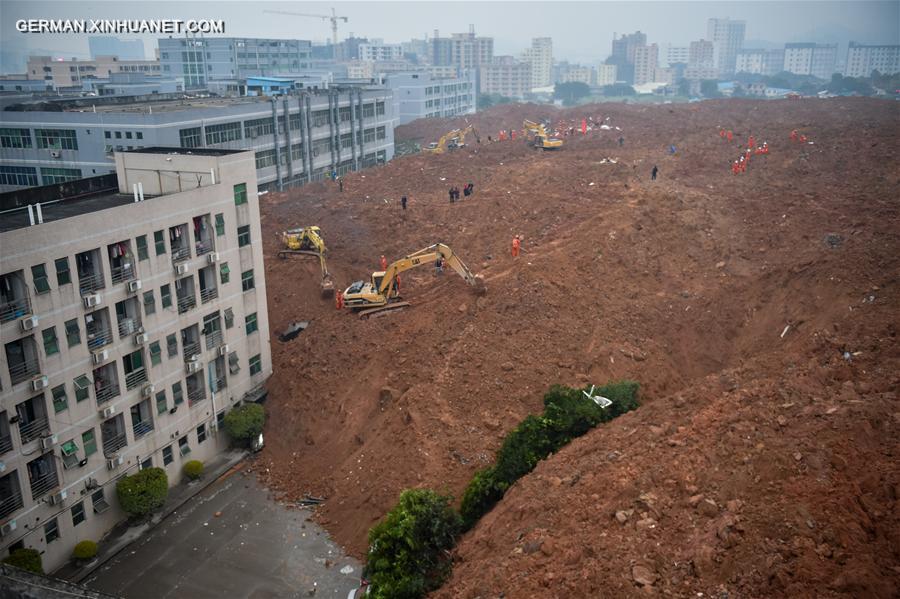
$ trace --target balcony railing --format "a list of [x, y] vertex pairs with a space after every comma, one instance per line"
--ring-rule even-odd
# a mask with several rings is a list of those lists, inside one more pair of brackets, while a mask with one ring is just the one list
[[176, 247], [174, 245], [172, 248], [172, 257], [173, 265], [190, 259], [191, 255], [190, 248], [187, 246]]
[[31, 306], [29, 298], [25, 297], [0, 304], [0, 322], [5, 322], [26, 316], [31, 314]]
[[105, 403], [118, 396], [120, 393], [119, 385], [116, 383], [111, 383], [96, 389], [95, 392], [96, 400], [98, 405]]
[[177, 299], [178, 313], [181, 314], [186, 312], [192, 309], [196, 306], [196, 297], [192, 294], [190, 295], [186, 295]]
[[206, 349], [209, 350], [217, 347], [222, 344], [223, 339], [223, 335], [221, 330], [216, 330], [206, 334]]
[[192, 389], [189, 388], [187, 394], [189, 406], [192, 406], [206, 398], [205, 389], [202, 385]]
[[26, 359], [20, 362], [9, 364], [9, 371], [12, 384], [14, 385], [33, 377], [39, 373], [39, 362], [35, 359]]
[[92, 350], [98, 349], [113, 342], [113, 338], [112, 333], [109, 327], [99, 326], [87, 331], [87, 340], [88, 348]]
[[148, 433], [154, 430], [154, 426], [152, 420], [145, 420], [133, 424], [133, 431], [135, 439], [139, 439]]
[[133, 334], [140, 328], [142, 324], [140, 318], [134, 317], [128, 317], [126, 318], [122, 318], [118, 323], [118, 330], [120, 338], [124, 338]]
[[17, 510], [23, 508], [23, 502], [21, 492], [17, 489], [10, 489], [9, 492], [0, 499], [0, 521], [6, 518]]
[[127, 445], [127, 437], [124, 431], [123, 432], [107, 437], [104, 433], [103, 444], [103, 449], [104, 455], [109, 456]]
[[227, 382], [225, 377], [221, 376], [213, 380], [215, 390], [218, 392], [227, 387]]
[[189, 361], [192, 357], [201, 353], [201, 347], [199, 342], [189, 342], [183, 344], [183, 355], [185, 361]]
[[12, 439], [11, 435], [7, 434], [6, 436], [0, 437], [0, 455], [12, 450], [13, 446]]
[[32, 499], [36, 500], [58, 486], [58, 480], [54, 465], [50, 461], [51, 471], [32, 480], [30, 484], [32, 495]]
[[121, 266], [111, 268], [111, 279], [113, 284], [117, 284], [126, 281], [132, 280], [136, 278], [136, 275], [134, 265], [130, 263], [126, 263]]
[[196, 242], [196, 249], [197, 257], [211, 252], [213, 248], [213, 244], [211, 239], [207, 240], [201, 240]]
[[201, 303], [206, 303], [218, 297], [218, 292], [217, 287], [214, 286], [201, 290], [200, 295]]
[[104, 286], [103, 277], [102, 273], [87, 273], [79, 276], [79, 286], [81, 295], [94, 292], [103, 288]]
[[139, 368], [127, 374], [125, 378], [126, 385], [126, 389], [129, 390], [133, 389], [138, 386], [147, 381], [147, 371], [143, 368]]
[[40, 417], [26, 423], [20, 422], [19, 429], [21, 439], [23, 443], [29, 442], [39, 437], [45, 432], [49, 432], [49, 420], [45, 417]]

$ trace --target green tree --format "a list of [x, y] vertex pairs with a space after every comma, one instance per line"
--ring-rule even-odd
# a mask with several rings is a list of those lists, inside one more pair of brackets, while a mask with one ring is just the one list
[[260, 404], [254, 403], [248, 403], [232, 410], [226, 414], [224, 423], [226, 430], [232, 439], [239, 443], [248, 443], [262, 432], [265, 422], [265, 413], [264, 409]]
[[722, 96], [718, 89], [718, 84], [716, 80], [701, 80], [700, 90], [702, 95], [707, 98], [717, 98]]
[[78, 560], [89, 560], [95, 558], [98, 552], [98, 546], [96, 542], [89, 540], [83, 540], [74, 546], [72, 557]]
[[120, 505], [130, 516], [137, 518], [146, 517], [164, 505], [168, 491], [168, 482], [166, 472], [161, 468], [146, 468], [134, 474], [119, 480], [116, 486], [116, 490]]
[[562, 100], [563, 104], [567, 106], [572, 106], [576, 104], [579, 99], [586, 97], [590, 95], [590, 87], [586, 84], [582, 82], [568, 82], [564, 83], [557, 83], [554, 88], [554, 98], [558, 100]]
[[44, 574], [42, 566], [42, 558], [40, 552], [34, 549], [26, 548], [21, 548], [14, 551], [2, 560], [3, 563], [37, 574]]
[[636, 92], [632, 86], [624, 83], [617, 83], [615, 84], [603, 86], [602, 90], [604, 95], [613, 97], [622, 96], [632, 96], [636, 95]]

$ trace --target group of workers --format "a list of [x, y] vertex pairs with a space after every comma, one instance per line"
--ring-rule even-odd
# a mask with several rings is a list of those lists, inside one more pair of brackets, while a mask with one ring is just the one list
[[[460, 196], [460, 189], [454, 185], [449, 188], [449, 198], [451, 203], [459, 200]], [[464, 186], [463, 191], [464, 196], [467, 197], [474, 194], [474, 184], [470, 182]]]
[[[731, 163], [731, 170], [734, 175], [740, 174], [746, 172], [752, 155], [765, 155], [769, 153], [769, 148], [768, 144], [765, 140], [761, 145], [757, 145], [757, 141], [754, 135], [750, 134], [745, 149], [743, 149], [739, 157]], [[719, 137], [728, 141], [733, 141], [734, 135], [733, 131], [719, 127]]]

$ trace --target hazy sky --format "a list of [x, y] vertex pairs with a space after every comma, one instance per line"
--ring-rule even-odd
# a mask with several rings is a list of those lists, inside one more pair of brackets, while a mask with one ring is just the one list
[[[27, 47], [44, 49], [63, 56], [87, 56], [86, 36], [21, 34], [14, 30], [15, 20], [23, 18], [124, 19], [183, 18], [225, 19], [227, 35], [309, 39], [320, 42], [330, 37], [330, 24], [319, 19], [262, 14], [267, 9], [326, 14], [333, 7], [350, 21], [339, 25], [340, 37], [352, 33], [358, 36], [384, 38], [388, 43], [429, 36], [438, 28], [442, 35], [467, 31], [472, 23], [477, 33], [495, 37], [495, 54], [519, 54], [530, 42], [530, 37], [552, 36], [555, 58], [595, 64], [609, 55], [613, 34], [642, 30], [650, 43], [682, 45], [705, 36], [707, 18], [719, 16], [747, 20], [747, 40], [841, 42], [851, 41], [900, 44], [900, 1], [871, 2], [865, 1], [823, 2], [819, 1], [771, 2], [748, 0], [733, 2], [634, 1], [630, 2], [303, 2], [145, 1], [97, 1], [61, 0], [53, 2], [0, 0], [0, 40], [5, 50]], [[155, 47], [155, 35], [144, 37], [147, 54], [151, 56]]]

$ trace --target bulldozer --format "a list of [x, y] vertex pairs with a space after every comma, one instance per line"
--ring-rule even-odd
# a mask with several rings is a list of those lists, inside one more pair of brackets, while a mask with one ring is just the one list
[[563, 144], [563, 140], [549, 136], [545, 126], [541, 123], [536, 123], [526, 119], [523, 123], [526, 133], [530, 133], [533, 137], [532, 145], [536, 148], [540, 148], [544, 150], [551, 150], [560, 148]]
[[277, 256], [283, 259], [291, 255], [311, 255], [319, 258], [322, 277], [320, 285], [322, 297], [327, 298], [334, 296], [334, 286], [332, 278], [328, 271], [325, 256], [327, 248], [318, 226], [310, 226], [289, 230], [282, 232], [282, 239], [283, 249], [278, 251]]
[[473, 274], [457, 255], [445, 244], [437, 243], [391, 263], [386, 270], [373, 272], [370, 281], [357, 281], [348, 286], [343, 293], [343, 305], [352, 310], [358, 311], [361, 319], [375, 313], [402, 308], [411, 305], [407, 302], [401, 301], [400, 292], [396, 281], [399, 273], [420, 266], [433, 263], [440, 259], [464, 279], [480, 296], [486, 292], [483, 277]]

